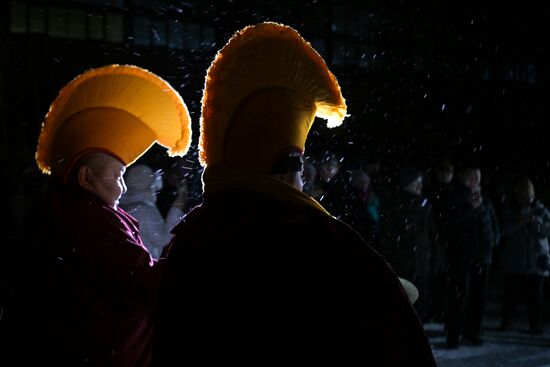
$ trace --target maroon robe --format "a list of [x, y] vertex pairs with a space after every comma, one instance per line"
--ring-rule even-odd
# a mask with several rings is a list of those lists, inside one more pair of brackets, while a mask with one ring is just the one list
[[153, 261], [140, 239], [136, 220], [121, 209], [113, 210], [94, 195], [76, 187], [55, 187], [41, 208], [30, 248], [34, 249], [27, 264], [26, 279], [22, 286], [24, 295], [21, 307], [24, 321], [19, 332], [18, 347], [22, 350], [27, 349], [30, 353], [18, 358], [42, 365], [69, 366], [147, 366], [150, 361], [152, 326], [152, 315], [155, 305], [161, 264]]
[[161, 282], [153, 350], [153, 366], [313, 366], [318, 365], [341, 366], [436, 366], [431, 348], [422, 326], [396, 275], [386, 262], [350, 227], [318, 210], [288, 203], [247, 191], [231, 191], [205, 195], [204, 203], [195, 209], [173, 230], [175, 237], [171, 244]]

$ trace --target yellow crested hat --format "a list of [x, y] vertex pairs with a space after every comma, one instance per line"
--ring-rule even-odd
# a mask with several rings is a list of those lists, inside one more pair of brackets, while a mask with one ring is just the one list
[[336, 78], [329, 70], [321, 56], [293, 28], [280, 24], [268, 22], [244, 28], [237, 32], [217, 54], [207, 73], [202, 101], [200, 148], [200, 161], [203, 166], [219, 164], [268, 174], [280, 154], [291, 149], [303, 152], [308, 133], [316, 116], [328, 120], [328, 126], [338, 126], [345, 117], [347, 108]]
[[179, 94], [166, 81], [149, 71], [133, 65], [110, 65], [85, 71], [63, 87], [51, 105], [42, 125], [35, 156], [38, 165], [42, 172], [48, 174], [54, 171], [64, 177], [76, 161], [83, 153], [93, 150], [103, 151], [112, 154], [126, 165], [132, 164], [156, 142], [167, 149], [170, 156], [183, 155], [187, 152], [191, 138], [191, 121], [187, 108]]

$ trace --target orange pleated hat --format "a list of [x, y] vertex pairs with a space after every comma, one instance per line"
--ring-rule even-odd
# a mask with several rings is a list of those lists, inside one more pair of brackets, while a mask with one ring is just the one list
[[217, 54], [207, 73], [203, 95], [199, 144], [199, 158], [203, 166], [219, 164], [262, 173], [270, 172], [274, 162], [281, 153], [293, 149], [303, 152], [308, 133], [316, 116], [326, 119], [330, 127], [339, 125], [345, 117], [347, 108], [336, 78], [329, 70], [323, 59], [297, 31], [288, 26], [271, 22], [266, 22], [257, 25], [249, 26], [237, 32]]
[[86, 152], [93, 150], [103, 151], [112, 154], [128, 166], [134, 162], [150, 148], [155, 142], [167, 149], [170, 156], [183, 156], [188, 150], [191, 139], [191, 120], [187, 108], [180, 95], [164, 80], [150, 71], [131, 65], [110, 65], [86, 71], [78, 76], [62, 88], [57, 98], [53, 101], [42, 125], [35, 156], [39, 168], [47, 175], [53, 171], [65, 176], [78, 158]]

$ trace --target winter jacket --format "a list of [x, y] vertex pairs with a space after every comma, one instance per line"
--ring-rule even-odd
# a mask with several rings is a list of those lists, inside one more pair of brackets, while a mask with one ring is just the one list
[[381, 236], [380, 251], [392, 266], [398, 275], [412, 281], [418, 276], [425, 277], [431, 274], [433, 262], [432, 256], [437, 255], [438, 249], [437, 235], [431, 206], [427, 199], [402, 191], [398, 195], [392, 208], [386, 208], [381, 230]]
[[540, 201], [535, 201], [530, 209], [533, 216], [530, 222], [521, 223], [520, 219], [521, 211], [519, 207], [512, 205], [503, 208], [502, 219], [503, 239], [501, 253], [501, 269], [504, 274], [525, 275], [533, 275], [548, 276], [550, 272], [537, 264], [541, 256], [549, 256], [550, 212]]
[[441, 197], [439, 205], [440, 210], [439, 229], [447, 245], [447, 258], [450, 263], [462, 266], [475, 263], [487, 265], [492, 263], [492, 251], [500, 239], [500, 231], [497, 217], [493, 206], [490, 200], [486, 195], [482, 195], [482, 203], [475, 209], [468, 203], [468, 199], [471, 194], [471, 190], [459, 181], [455, 181], [450, 189]]

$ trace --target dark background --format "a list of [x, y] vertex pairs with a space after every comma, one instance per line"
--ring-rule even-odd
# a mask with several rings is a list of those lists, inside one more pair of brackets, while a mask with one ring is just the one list
[[[445, 156], [458, 166], [472, 160], [482, 167], [482, 185], [495, 195], [499, 186], [520, 175], [529, 175], [544, 203], [550, 204], [550, 159], [546, 125], [549, 121], [550, 49], [550, 3], [526, 0], [510, 4], [487, 2], [368, 1], [277, 0], [269, 1], [168, 1], [136, 0], [0, 1], [0, 200], [2, 211], [10, 216], [15, 192], [31, 197], [40, 187], [27, 175], [29, 168], [35, 168], [34, 153], [43, 117], [62, 86], [87, 69], [115, 63], [137, 65], [148, 69], [165, 79], [181, 94], [191, 113], [194, 132], [192, 148], [187, 158], [190, 167], [197, 167], [196, 146], [199, 134], [200, 103], [206, 71], [216, 53], [234, 32], [245, 26], [268, 20], [281, 22], [294, 27], [318, 50], [338, 79], [348, 106], [349, 116], [341, 127], [329, 130], [322, 120], [313, 125], [305, 154], [318, 158], [328, 149], [337, 153], [348, 168], [379, 156], [383, 171], [391, 178], [402, 164], [413, 164], [426, 172]], [[16, 251], [8, 247], [18, 245], [13, 218], [2, 216], [0, 262], [0, 316], [9, 296], [9, 277], [17, 263], [10, 258]], [[142, 158], [157, 168], [165, 168], [173, 162], [161, 149], [153, 149]]]
[[[391, 175], [402, 163], [411, 163], [426, 171], [444, 155], [457, 164], [472, 159], [481, 164], [486, 179], [492, 180], [526, 174], [534, 179], [539, 192], [544, 193], [548, 178], [549, 161], [545, 143], [550, 74], [548, 31], [550, 7], [543, 2], [526, 1], [509, 5], [442, 1], [439, 5], [412, 1], [313, 1], [168, 1], [124, 0], [22, 1], [3, 1], [0, 10], [0, 166], [8, 184], [7, 189], [16, 185], [24, 168], [34, 165], [34, 152], [42, 120], [60, 88], [84, 70], [113, 63], [130, 63], [149, 69], [168, 81], [180, 92], [190, 111], [194, 130], [193, 142], [196, 149], [202, 92], [206, 70], [216, 53], [234, 32], [246, 25], [268, 20], [281, 22], [294, 27], [319, 51], [339, 81], [351, 115], [340, 128], [327, 129], [322, 120], [314, 125], [308, 141], [307, 155], [320, 156], [327, 148], [335, 151], [348, 163], [360, 162], [375, 154], [381, 156], [384, 170]], [[161, 167], [171, 161], [156, 149], [147, 154]], [[193, 148], [189, 154], [190, 164], [195, 164], [196, 156]]]

